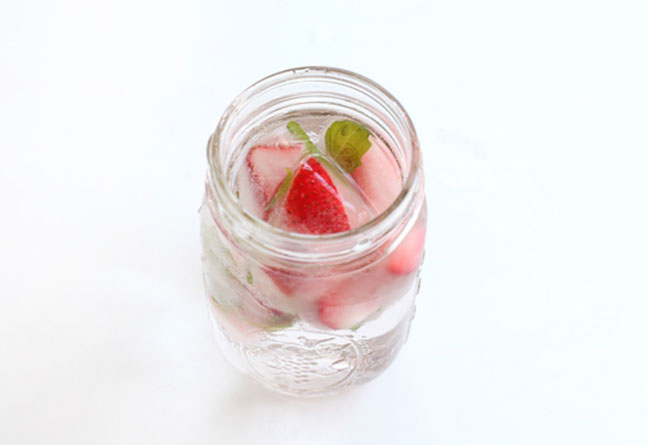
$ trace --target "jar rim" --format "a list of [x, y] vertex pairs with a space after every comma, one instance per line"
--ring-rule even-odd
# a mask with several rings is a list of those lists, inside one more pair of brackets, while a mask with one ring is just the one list
[[[421, 156], [418, 138], [413, 124], [408, 114], [398, 100], [382, 86], [365, 76], [343, 69], [324, 66], [305, 66], [283, 70], [269, 75], [252, 84], [237, 96], [226, 109], [208, 143], [207, 150], [210, 177], [207, 183], [207, 191], [228, 210], [242, 216], [236, 223], [236, 232], [249, 232], [248, 241], [263, 251], [274, 254], [282, 253], [305, 262], [316, 262], [331, 259], [360, 250], [355, 247], [359, 244], [366, 244], [368, 235], [372, 243], [383, 238], [388, 239], [395, 234], [393, 228], [397, 225], [399, 216], [419, 209], [423, 194], [417, 193], [423, 186], [421, 167]], [[337, 79], [356, 83], [381, 96], [381, 104], [389, 106], [403, 122], [410, 148], [410, 165], [400, 193], [386, 209], [374, 218], [359, 226], [350, 230], [331, 234], [309, 234], [287, 231], [263, 221], [247, 211], [224, 181], [225, 176], [225, 168], [217, 154], [219, 147], [224, 146], [223, 133], [241, 105], [256, 95], [283, 83], [301, 78]], [[280, 245], [293, 244], [305, 247], [308, 252], [307, 256], [301, 256]], [[349, 248], [340, 250], [340, 243], [348, 244]], [[308, 247], [317, 247], [318, 251], [311, 251]], [[269, 243], [268, 236], [274, 241]]]

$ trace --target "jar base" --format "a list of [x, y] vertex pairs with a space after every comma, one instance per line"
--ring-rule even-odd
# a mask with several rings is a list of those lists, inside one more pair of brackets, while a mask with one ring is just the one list
[[[239, 370], [249, 375], [270, 390], [297, 397], [318, 397], [331, 395], [370, 381], [383, 372], [393, 361], [407, 339], [414, 312], [413, 298], [404, 298], [387, 310], [393, 314], [382, 313], [378, 320], [370, 321], [356, 330], [336, 330], [320, 329], [308, 323], [300, 321], [287, 328], [271, 332], [259, 331], [247, 341], [228, 337], [227, 332], [210, 310], [216, 338], [222, 351]], [[383, 322], [397, 315], [397, 322], [386, 329]]]

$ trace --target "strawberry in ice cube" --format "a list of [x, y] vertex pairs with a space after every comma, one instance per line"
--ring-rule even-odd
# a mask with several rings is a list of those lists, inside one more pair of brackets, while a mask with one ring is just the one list
[[402, 188], [402, 183], [400, 170], [393, 156], [389, 153], [389, 149], [382, 146], [374, 141], [373, 147], [365, 153], [362, 158], [361, 165], [352, 171], [351, 175], [357, 184], [362, 190], [378, 214], [384, 212], [394, 201], [399, 194]]
[[390, 272], [396, 275], [406, 275], [415, 271], [419, 266], [421, 262], [424, 250], [425, 236], [425, 225], [417, 223], [405, 237], [398, 247], [391, 253], [387, 259], [387, 267]]
[[290, 188], [282, 209], [284, 222], [288, 228], [298, 232], [314, 234], [329, 234], [350, 230], [349, 222], [344, 205], [336, 188], [328, 173], [316, 159], [311, 157], [301, 165]]
[[251, 148], [247, 154], [245, 166], [239, 177], [239, 191], [241, 201], [245, 207], [258, 217], [267, 217], [266, 210], [269, 203], [286, 176], [287, 170], [292, 169], [298, 162], [302, 154], [302, 147], [299, 143], [294, 145], [258, 145]]

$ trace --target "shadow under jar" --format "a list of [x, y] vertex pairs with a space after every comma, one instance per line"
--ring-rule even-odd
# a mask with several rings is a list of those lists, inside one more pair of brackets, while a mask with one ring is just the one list
[[[299, 396], [327, 395], [369, 381], [378, 375], [392, 362], [407, 338], [414, 311], [414, 299], [418, 289], [426, 226], [426, 212], [421, 155], [416, 134], [407, 113], [393, 96], [371, 80], [350, 72], [326, 67], [305, 67], [278, 72], [254, 84], [237, 97], [225, 112], [208, 143], [209, 168], [201, 217], [202, 259], [206, 296], [220, 347], [233, 364], [272, 390]], [[256, 137], [278, 120], [341, 119], [356, 121], [369, 130], [375, 150], [383, 150], [397, 168], [399, 191], [387, 208], [352, 230], [332, 234], [316, 235], [285, 231], [252, 214], [239, 200], [239, 172]]]

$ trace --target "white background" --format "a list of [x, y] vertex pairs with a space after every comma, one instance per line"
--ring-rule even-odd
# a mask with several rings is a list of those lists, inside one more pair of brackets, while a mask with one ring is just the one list
[[[648, 9], [646, 1], [419, 1], [376, 2], [283, 0], [261, 2], [27, 1], [1, 0], [0, 19], [0, 443], [132, 444], [401, 444], [636, 444], [648, 442], [648, 198]], [[364, 74], [382, 84], [404, 103], [417, 128], [424, 153], [430, 221], [423, 285], [410, 338], [395, 364], [376, 381], [352, 392], [324, 400], [299, 400], [271, 394], [232, 369], [213, 343], [201, 288], [197, 212], [201, 197], [207, 139], [230, 100], [253, 81], [280, 69], [311, 64], [338, 66]]]

